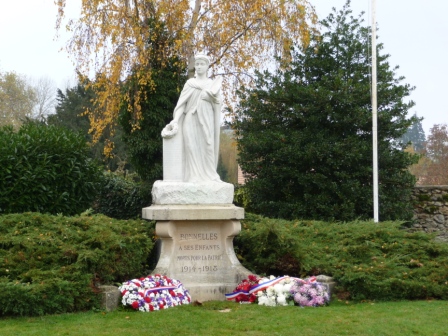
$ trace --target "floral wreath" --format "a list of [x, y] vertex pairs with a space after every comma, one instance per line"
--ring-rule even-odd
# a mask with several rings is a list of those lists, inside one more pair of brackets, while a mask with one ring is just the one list
[[165, 126], [161, 133], [162, 137], [168, 139], [174, 137], [178, 132], [178, 123], [174, 120]]
[[252, 303], [257, 301], [259, 305], [275, 306], [298, 305], [302, 307], [310, 306], [314, 307], [321, 306], [328, 304], [330, 298], [327, 287], [321, 283], [316, 281], [316, 277], [311, 277], [304, 280], [299, 278], [291, 277], [287, 276], [279, 277], [270, 276], [269, 278], [259, 278], [254, 275], [249, 275], [248, 279], [242, 280], [233, 293], [225, 294], [227, 300], [234, 300], [241, 303]]
[[189, 304], [191, 300], [191, 297], [188, 291], [184, 287], [180, 281], [157, 274], [155, 275], [150, 275], [137, 279], [130, 280], [123, 283], [119, 288], [122, 295], [122, 304], [125, 306], [129, 306], [136, 310], [147, 312], [164, 309], [184, 304]]

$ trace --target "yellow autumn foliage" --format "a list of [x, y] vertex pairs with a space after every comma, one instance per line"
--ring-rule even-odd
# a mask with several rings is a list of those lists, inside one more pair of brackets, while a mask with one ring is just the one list
[[[94, 83], [99, 92], [94, 111], [88, 111], [94, 142], [102, 135], [106, 128], [113, 129], [117, 119], [120, 101], [130, 98], [121, 96], [120, 83], [136, 68], [144, 70], [138, 72], [139, 82], [152, 85], [151, 76], [150, 53], [148, 41], [154, 41], [157, 29], [150, 29], [148, 23], [152, 20], [163, 23], [173, 43], [157, 56], [162, 59], [171, 55], [178, 55], [181, 61], [188, 65], [189, 77], [193, 77], [194, 71], [192, 59], [195, 53], [200, 51], [208, 54], [212, 60], [211, 68], [212, 76], [223, 75], [224, 96], [228, 103], [236, 85], [249, 82], [254, 69], [262, 69], [273, 64], [275, 56], [282, 57], [283, 61], [288, 61], [290, 46], [296, 42], [307, 44], [317, 21], [314, 9], [307, 0], [159, 0], [155, 1], [141, 0], [82, 0], [80, 19], [68, 21], [65, 26], [73, 34], [67, 45], [68, 52], [74, 57], [79, 73], [88, 77], [96, 76]], [[64, 26], [64, 9], [67, 0], [55, 0], [58, 8], [57, 30]], [[133, 112], [137, 120], [141, 115], [138, 98], [134, 103]]]

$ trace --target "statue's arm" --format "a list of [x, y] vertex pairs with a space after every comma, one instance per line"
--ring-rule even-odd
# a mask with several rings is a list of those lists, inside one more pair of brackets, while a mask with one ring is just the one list
[[218, 76], [212, 83], [211, 87], [208, 89], [204, 90], [201, 96], [202, 99], [207, 100], [215, 104], [220, 104], [221, 102], [221, 97], [220, 93], [222, 84], [222, 78]]
[[180, 118], [182, 115], [184, 113], [186, 104], [179, 105], [177, 105], [173, 113], [173, 122], [174, 122], [178, 123]]
[[187, 82], [184, 86], [184, 87], [181, 93], [178, 101], [173, 113], [173, 122], [178, 122], [185, 110], [189, 97], [191, 93], [191, 89]]

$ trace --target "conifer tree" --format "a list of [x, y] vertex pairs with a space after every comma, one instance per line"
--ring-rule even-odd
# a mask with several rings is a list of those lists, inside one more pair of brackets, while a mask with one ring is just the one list
[[[235, 129], [239, 152], [239, 163], [249, 179], [245, 187], [250, 199], [249, 210], [271, 217], [329, 220], [349, 220], [373, 217], [372, 154], [371, 71], [370, 34], [369, 28], [363, 26], [362, 15], [358, 18], [353, 17], [348, 2], [339, 13], [335, 10], [321, 23], [326, 30], [321, 36], [312, 36], [310, 46], [296, 45], [292, 53], [292, 61], [288, 66], [273, 73], [265, 72], [257, 75], [256, 88], [242, 88], [240, 95], [241, 102], [236, 109]], [[415, 103], [404, 101], [412, 90], [388, 63], [388, 55], [382, 53], [382, 45], [378, 45], [378, 132], [380, 220], [395, 219], [410, 219], [413, 215], [409, 196], [416, 180], [406, 168], [416, 160], [415, 156], [404, 151], [404, 145], [398, 141], [417, 118], [407, 118], [408, 111]]]
[[422, 153], [423, 149], [424, 151], [426, 138], [425, 133], [423, 129], [422, 122], [422, 118], [418, 118], [416, 114], [414, 114], [414, 121], [407, 131], [403, 136], [401, 140], [406, 144], [411, 143], [413, 147], [414, 151]]

